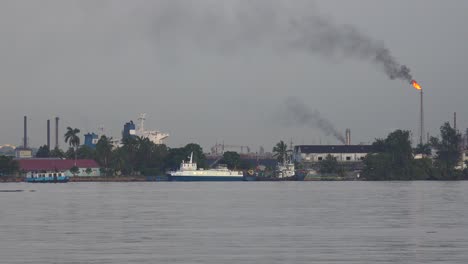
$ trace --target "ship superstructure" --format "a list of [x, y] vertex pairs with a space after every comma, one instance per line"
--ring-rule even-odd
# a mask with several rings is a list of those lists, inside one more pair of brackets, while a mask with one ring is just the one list
[[193, 160], [193, 151], [190, 156], [188, 162], [183, 160], [178, 171], [169, 172], [168, 175], [170, 181], [240, 181], [244, 180], [243, 173], [242, 171], [236, 171], [230, 170], [224, 165], [220, 165], [214, 169], [210, 169], [206, 170], [197, 168], [197, 164]]
[[146, 113], [141, 113], [138, 119], [139, 120], [139, 124], [136, 130], [135, 131], [135, 135], [143, 138], [147, 138], [151, 141], [156, 144], [164, 144], [164, 140], [169, 137], [169, 133], [164, 133], [157, 130], [145, 130], [144, 125], [144, 123], [146, 119]]
[[139, 123], [138, 125], [134, 124], [133, 121], [132, 121], [125, 123], [123, 132], [122, 133], [122, 138], [129, 137], [135, 137], [137, 136], [143, 138], [147, 138], [152, 142], [155, 144], [164, 144], [164, 140], [169, 137], [169, 133], [163, 133], [157, 130], [145, 130], [144, 125], [146, 118], [146, 113], [141, 113], [138, 119]]

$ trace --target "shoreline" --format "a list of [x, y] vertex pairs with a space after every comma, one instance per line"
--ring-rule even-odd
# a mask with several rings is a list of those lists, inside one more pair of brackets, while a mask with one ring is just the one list
[[[115, 177], [97, 176], [73, 176], [75, 177], [70, 177], [69, 182], [147, 182], [154, 181], [155, 177], [137, 176], [119, 176]], [[16, 183], [25, 182], [24, 177], [12, 176], [10, 177], [0, 177], [0, 183]]]

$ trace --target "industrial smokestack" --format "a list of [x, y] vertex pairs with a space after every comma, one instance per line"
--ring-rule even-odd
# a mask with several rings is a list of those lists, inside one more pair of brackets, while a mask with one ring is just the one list
[[421, 146], [424, 144], [424, 116], [423, 99], [423, 91], [424, 90], [420, 89], [420, 125], [419, 123], [420, 127], [419, 126], [420, 137], [419, 142]]
[[56, 125], [55, 130], [55, 148], [59, 149], [59, 117], [56, 117], [55, 120], [55, 124], [56, 122], [55, 127]]
[[26, 149], [28, 147], [27, 136], [27, 116], [24, 116], [24, 140], [23, 147]]
[[347, 145], [351, 145], [351, 133], [349, 127], [347, 130], [346, 128], [345, 137], [346, 139], [345, 144]]
[[47, 146], [50, 151], [50, 119], [48, 119], [47, 122]]
[[453, 126], [454, 130], [457, 130], [457, 119], [456, 112], [454, 112], [454, 117]]

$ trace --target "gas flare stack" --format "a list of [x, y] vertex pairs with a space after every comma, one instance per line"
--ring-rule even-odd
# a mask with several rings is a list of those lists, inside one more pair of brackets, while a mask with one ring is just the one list
[[414, 80], [412, 80], [411, 83], [414, 88], [420, 91], [420, 111], [419, 130], [420, 134], [419, 138], [419, 142], [422, 146], [424, 143], [424, 119], [423, 100], [423, 90], [421, 86]]

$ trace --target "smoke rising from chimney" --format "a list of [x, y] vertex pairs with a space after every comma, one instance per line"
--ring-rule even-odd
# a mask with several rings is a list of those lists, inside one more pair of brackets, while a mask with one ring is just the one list
[[339, 140], [342, 144], [346, 143], [345, 139], [341, 132], [328, 120], [320, 114], [318, 110], [311, 111], [307, 106], [296, 98], [289, 98], [285, 100], [286, 110], [284, 117], [289, 124], [300, 126], [308, 126], [312, 128], [317, 128], [319, 129], [328, 136], [332, 136]]
[[411, 82], [412, 78], [408, 67], [399, 63], [389, 50], [383, 43], [368, 36], [353, 26], [337, 24], [332, 18], [318, 13], [317, 7], [310, 1], [295, 1], [292, 5], [285, 1], [272, 0], [264, 1], [259, 0], [255, 1], [200, 1], [195, 5], [191, 5], [184, 1], [171, 1], [161, 1], [154, 16], [155, 26], [154, 30], [158, 42], [167, 42], [172, 48], [175, 43], [189, 43], [207, 51], [230, 52], [236, 52], [242, 49], [257, 47], [271, 47], [280, 52], [295, 52], [299, 51], [317, 54], [329, 58], [349, 58], [361, 60], [376, 64], [391, 79], [399, 79]]
[[331, 19], [316, 15], [310, 18], [299, 20], [293, 20], [292, 26], [292, 30], [300, 33], [296, 40], [294, 38], [292, 47], [304, 48], [302, 49], [327, 56], [338, 56], [347, 57], [370, 61], [379, 65], [386, 75], [391, 79], [399, 79], [411, 82], [413, 78], [408, 67], [399, 63], [384, 44], [367, 36], [354, 27], [349, 25], [341, 25], [334, 23]]

